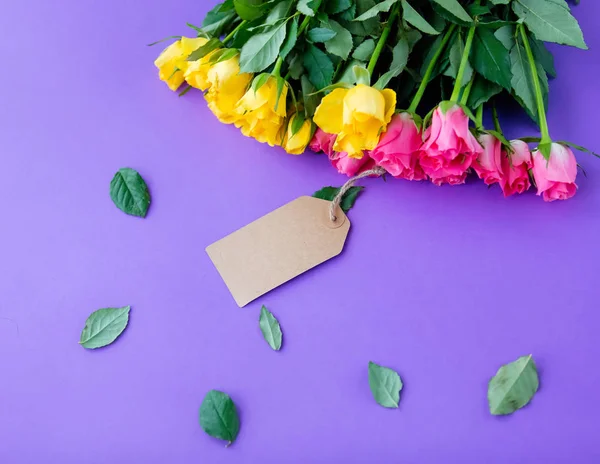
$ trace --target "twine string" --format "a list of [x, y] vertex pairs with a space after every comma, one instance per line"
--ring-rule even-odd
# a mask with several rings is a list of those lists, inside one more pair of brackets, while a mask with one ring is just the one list
[[337, 219], [335, 213], [337, 208], [340, 204], [342, 199], [345, 194], [354, 184], [358, 180], [372, 175], [381, 176], [386, 173], [385, 169], [378, 166], [372, 169], [367, 170], [351, 178], [341, 187], [339, 191], [330, 203], [329, 212], [330, 220], [334, 223]]

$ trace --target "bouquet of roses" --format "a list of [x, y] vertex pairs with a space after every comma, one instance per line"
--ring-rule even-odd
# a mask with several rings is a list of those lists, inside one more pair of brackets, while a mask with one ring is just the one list
[[[526, 191], [534, 182], [545, 201], [570, 198], [576, 191], [577, 162], [570, 147], [585, 150], [568, 142], [553, 142], [546, 119], [548, 96], [548, 78], [556, 75], [553, 58], [543, 42], [552, 42], [586, 49], [583, 35], [565, 0], [227, 0], [213, 7], [199, 27], [189, 24], [197, 37], [178, 37], [156, 60], [160, 78], [174, 91], [186, 84], [180, 95], [195, 87], [203, 92], [209, 107], [220, 121], [240, 128], [243, 134], [272, 146], [281, 145], [290, 154], [302, 154], [307, 147], [316, 152], [324, 152], [337, 170], [351, 177], [377, 166], [392, 176], [409, 180], [429, 180], [437, 185], [463, 183], [472, 170], [488, 185], [498, 183], [505, 196]], [[514, 98], [540, 127], [541, 136], [508, 141], [502, 134], [493, 100], [508, 97]], [[494, 128], [483, 127], [483, 111], [487, 106], [493, 112]], [[538, 143], [531, 152], [528, 143]]]

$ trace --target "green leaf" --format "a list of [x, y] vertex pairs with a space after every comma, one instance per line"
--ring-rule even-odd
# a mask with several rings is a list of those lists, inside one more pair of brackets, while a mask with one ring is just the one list
[[498, 84], [507, 89], [511, 89], [511, 78], [509, 53], [502, 43], [497, 39], [492, 31], [486, 28], [477, 28], [473, 43], [472, 57], [471, 62], [475, 70], [489, 80]]
[[336, 32], [331, 29], [327, 28], [320, 27], [316, 27], [308, 31], [307, 35], [310, 41], [315, 42], [326, 42], [336, 36]]
[[268, 7], [269, 2], [266, 0], [234, 0], [235, 10], [240, 18], [248, 21], [252, 21], [261, 17], [265, 14]]
[[354, 19], [354, 21], [363, 21], [375, 17], [380, 13], [384, 12], [388, 12], [393, 5], [400, 0], [385, 0], [378, 3], [374, 6]]
[[[350, 20], [344, 23], [344, 25], [353, 35], [361, 37], [372, 36], [379, 36], [382, 26], [378, 18], [374, 17], [360, 22]], [[360, 15], [367, 11], [376, 5], [375, 0], [356, 0], [356, 4], [352, 7], [356, 10], [356, 14]], [[356, 16], [352, 14], [352, 19]]]
[[[461, 34], [457, 34], [449, 51], [449, 65], [444, 74], [450, 77], [456, 78], [457, 76], [465, 46]], [[467, 63], [461, 84], [461, 88], [465, 86], [471, 80], [473, 71], [471, 64]]]
[[482, 5], [472, 4], [467, 7], [467, 11], [471, 17], [480, 16], [487, 14], [491, 13], [490, 12], [489, 6], [485, 5]]
[[406, 37], [401, 37], [397, 44], [393, 47], [393, 58], [389, 70], [381, 76], [375, 84], [374, 87], [381, 90], [386, 87], [391, 79], [402, 73], [406, 66], [409, 54], [409, 46]]
[[130, 309], [130, 305], [119, 308], [108, 308], [100, 309], [94, 312], [87, 318], [85, 326], [81, 334], [79, 344], [88, 349], [94, 349], [106, 346], [114, 342], [125, 329], [127, 327]]
[[543, 157], [548, 161], [549, 161], [551, 153], [552, 143], [550, 142], [543, 142], [545, 143], [540, 143], [537, 148], [538, 151], [542, 153]]
[[352, 58], [362, 61], [368, 61], [373, 53], [375, 46], [375, 41], [372, 39], [367, 39], [358, 46], [354, 51], [352, 55]]
[[[520, 103], [534, 121], [538, 122], [537, 104], [533, 78], [530, 66], [524, 46], [519, 40], [513, 48], [510, 54], [511, 66], [512, 73], [511, 86], [514, 93]], [[539, 63], [536, 63], [541, 84], [542, 92], [546, 92], [545, 98], [547, 98], [547, 89], [548, 87], [546, 75]]]
[[321, 4], [321, 0], [299, 0], [297, 6], [297, 10], [301, 13], [308, 16], [313, 17], [317, 11]]
[[510, 4], [508, 3], [512, 0], [490, 0], [492, 4], [498, 5], [503, 4]]
[[[351, 7], [342, 12], [337, 15], [337, 17], [340, 21], [344, 21], [351, 22], [356, 16], [357, 9], [356, 4], [357, 3], [353, 3]], [[328, 24], [329, 20], [329, 18], [327, 18], [326, 24]]]
[[427, 22], [406, 0], [401, 0], [403, 9], [403, 19], [408, 23], [414, 27], [427, 34], [436, 35], [440, 33]]
[[292, 79], [299, 79], [304, 73], [303, 54], [296, 53], [289, 59], [288, 66], [288, 72]]
[[334, 73], [334, 67], [330, 58], [322, 51], [312, 44], [309, 43], [303, 56], [304, 66], [308, 74], [308, 78], [318, 91], [329, 85], [332, 81]]
[[488, 387], [488, 398], [489, 408], [492, 415], [506, 415], [512, 413], [528, 404], [538, 389], [539, 385], [538, 373], [534, 362], [531, 355], [521, 357], [515, 361], [501, 367], [490, 381]]
[[223, 45], [221, 41], [217, 38], [211, 38], [203, 45], [198, 48], [189, 55], [188, 61], [196, 61], [202, 58], [211, 52], [217, 49]]
[[[363, 187], [357, 186], [353, 186], [345, 193], [340, 204], [341, 209], [346, 213], [353, 207], [356, 200]], [[340, 188], [333, 187], [325, 187], [316, 192], [312, 195], [313, 197], [331, 201], [335, 198], [340, 189]]]
[[[420, 71], [421, 76], [424, 76], [425, 72], [434, 56], [441, 44], [443, 39], [443, 35], [438, 35], [432, 43], [431, 41], [424, 56]], [[449, 50], [447, 46], [446, 46], [445, 50], [448, 51], [443, 53], [437, 61], [434, 67], [433, 73], [431, 75], [431, 80], [438, 76], [449, 64]]]
[[228, 442], [228, 446], [234, 442], [239, 432], [240, 424], [235, 405], [232, 400], [227, 394], [217, 390], [211, 390], [205, 396], [200, 407], [199, 416], [199, 421], [204, 432], [211, 436]]
[[110, 195], [112, 200], [117, 207], [127, 214], [140, 217], [145, 217], [147, 213], [150, 203], [150, 196], [147, 185], [138, 172], [130, 168], [121, 168], [115, 175], [110, 184]]
[[376, 402], [382, 406], [388, 408], [398, 408], [400, 391], [402, 390], [403, 384], [399, 375], [393, 370], [369, 361], [368, 370], [369, 386]]
[[260, 328], [264, 338], [272, 349], [276, 351], [280, 350], [282, 345], [282, 332], [278, 321], [268, 309], [263, 304], [261, 311], [259, 321]]
[[457, 0], [432, 0], [445, 10], [451, 14], [459, 19], [468, 23], [472, 23], [472, 19], [460, 4]]
[[296, 43], [298, 34], [298, 20], [295, 16], [290, 24], [285, 40], [280, 50], [279, 55], [282, 59], [285, 59], [289, 53], [294, 47]]
[[516, 15], [523, 20], [528, 27], [540, 41], [553, 42], [572, 46], [583, 49], [587, 49], [582, 32], [576, 19], [570, 14], [569, 9], [564, 6], [564, 2], [560, 3], [546, 0], [515, 0], [512, 4], [512, 8]]
[[350, 32], [335, 21], [330, 19], [329, 25], [337, 35], [325, 42], [325, 48], [329, 53], [340, 57], [344, 60], [347, 59], [353, 46], [352, 36]]
[[497, 39], [503, 44], [506, 49], [510, 51], [513, 47], [515, 43], [515, 27], [512, 25], [507, 25], [497, 29], [494, 34]]
[[147, 46], [153, 46], [165, 41], [173, 39], [178, 39], [178, 40], [182, 38], [182, 36], [170, 36], [166, 37], [157, 41], [147, 44]]
[[471, 108], [478, 108], [482, 104], [487, 102], [494, 96], [498, 94], [502, 91], [502, 87], [485, 79], [481, 76], [477, 75], [474, 82], [466, 105]]
[[371, 78], [370, 73], [365, 67], [356, 65], [358, 66], [353, 66], [353, 72], [355, 79], [356, 84], [361, 84], [365, 85], [370, 86], [370, 80]]
[[268, 73], [262, 73], [254, 77], [253, 82], [252, 80], [251, 88], [254, 92], [255, 93], [268, 81], [272, 74]]
[[240, 72], [254, 73], [262, 71], [275, 62], [286, 35], [285, 21], [269, 30], [251, 37], [242, 48], [240, 54]]
[[541, 64], [546, 73], [553, 77], [556, 77], [556, 70], [554, 64], [554, 59], [552, 54], [546, 47], [543, 42], [537, 40], [530, 37], [530, 44], [535, 60]]
[[593, 155], [594, 156], [600, 158], [600, 155], [580, 145], [575, 144], [571, 142], [565, 141], [559, 141], [555, 143], [557, 143], [561, 144], [582, 152]]
[[301, 75], [301, 85], [302, 93], [304, 104], [305, 112], [307, 117], [312, 118], [317, 107], [320, 101], [320, 96], [313, 94], [316, 90], [306, 75]]
[[292, 4], [292, 0], [279, 0], [272, 9], [267, 16], [265, 20], [266, 24], [272, 24], [274, 25], [277, 21], [285, 19], [289, 19], [288, 14], [291, 8]]
[[218, 50], [210, 56], [209, 63], [211, 65], [221, 62], [226, 61], [233, 58], [239, 54], [239, 50], [232, 48], [222, 49]]
[[225, 28], [232, 22], [236, 15], [234, 10], [223, 10], [222, 8], [224, 4], [220, 3], [207, 13], [202, 23], [202, 29], [205, 33], [217, 38], [221, 36]]
[[341, 12], [351, 7], [352, 5], [352, 0], [327, 0], [325, 3], [327, 13], [332, 14], [336, 14]]

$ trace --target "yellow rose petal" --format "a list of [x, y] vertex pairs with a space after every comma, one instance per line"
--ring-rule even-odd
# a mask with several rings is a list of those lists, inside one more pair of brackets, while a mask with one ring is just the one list
[[385, 120], [386, 126], [390, 122], [396, 108], [396, 92], [390, 89], [385, 89], [381, 91], [381, 92], [385, 100]]
[[343, 125], [343, 104], [345, 96], [350, 92], [346, 89], [335, 89], [323, 98], [316, 110], [313, 119], [316, 125], [321, 128], [324, 132], [331, 134], [337, 134], [342, 131]]

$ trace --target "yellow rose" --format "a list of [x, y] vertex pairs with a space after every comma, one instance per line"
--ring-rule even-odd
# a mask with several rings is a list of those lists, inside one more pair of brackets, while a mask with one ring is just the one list
[[294, 120], [298, 117], [295, 113], [290, 119], [288, 124], [283, 146], [286, 152], [295, 155], [302, 154], [306, 148], [311, 139], [312, 133], [312, 127], [310, 119], [305, 120], [298, 131], [294, 135], [293, 128]]
[[170, 89], [176, 91], [184, 81], [184, 74], [190, 62], [186, 60], [192, 52], [206, 43], [207, 39], [203, 38], [189, 38], [183, 37], [169, 46], [159, 55], [155, 61], [155, 65], [159, 70], [159, 77], [162, 81], [166, 82]]
[[396, 100], [396, 93], [388, 88], [381, 91], [361, 83], [350, 89], [336, 89], [323, 98], [314, 115], [314, 122], [325, 132], [338, 135], [333, 149], [338, 152], [347, 152], [348, 156], [359, 159], [363, 157], [363, 150], [373, 150], [378, 143], [380, 135], [385, 130], [391, 119], [395, 110]]
[[184, 76], [187, 83], [192, 87], [205, 91], [210, 88], [213, 83], [209, 77], [209, 73], [211, 69], [210, 61], [211, 57], [218, 50], [213, 50], [198, 60], [189, 62], [185, 71]]
[[252, 75], [248, 73], [240, 73], [239, 60], [239, 55], [230, 59], [213, 64], [208, 70], [206, 77], [206, 81], [209, 87], [209, 91], [205, 95], [209, 107], [221, 122], [226, 123], [232, 123], [236, 121], [239, 116], [235, 109], [236, 105], [243, 97], [252, 79]]
[[238, 117], [235, 123], [241, 130], [244, 135], [254, 138], [260, 142], [267, 143], [272, 146], [276, 145], [280, 145], [283, 135], [283, 127], [286, 115], [287, 83], [283, 88], [276, 108], [275, 105], [277, 98], [277, 78], [270, 76], [265, 84], [262, 85], [256, 92], [251, 88], [248, 89], [236, 106], [236, 110]]

